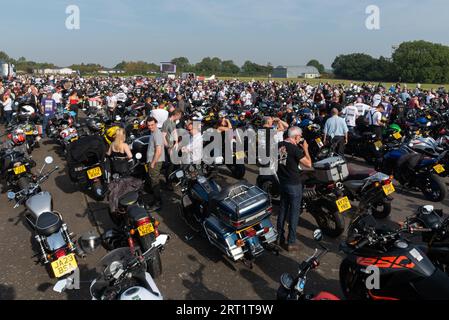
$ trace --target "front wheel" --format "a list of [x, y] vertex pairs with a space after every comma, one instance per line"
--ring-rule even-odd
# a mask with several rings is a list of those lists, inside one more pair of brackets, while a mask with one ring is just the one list
[[443, 201], [446, 197], [447, 192], [447, 188], [442, 178], [435, 174], [431, 173], [431, 174], [425, 177], [423, 183], [421, 190], [426, 199], [433, 202], [439, 202]]
[[[154, 279], [155, 278], [159, 277], [162, 273], [162, 263], [159, 250], [155, 250], [153, 254], [148, 258], [146, 262], [147, 266], [147, 270], [151, 275]], [[148, 236], [140, 238], [142, 252], [145, 252], [150, 249], [154, 240], [154, 236]]]
[[343, 217], [339, 212], [337, 206], [330, 202], [328, 202], [316, 208], [317, 212], [314, 215], [318, 225], [325, 235], [334, 238], [338, 237], [344, 232], [345, 224]]

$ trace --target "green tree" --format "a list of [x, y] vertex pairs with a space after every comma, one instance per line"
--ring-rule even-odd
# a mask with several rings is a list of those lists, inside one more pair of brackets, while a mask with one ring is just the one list
[[373, 72], [376, 68], [376, 59], [367, 54], [359, 53], [354, 53], [347, 55], [340, 55], [336, 57], [332, 65], [332, 67], [337, 78], [345, 79], [358, 80], [371, 80], [367, 79], [367, 75]]
[[174, 58], [170, 61], [175, 64], [176, 64], [178, 73], [179, 72], [189, 72], [192, 67], [190, 63], [188, 58], [184, 57], [177, 57], [179, 58]]
[[398, 76], [404, 81], [411, 82], [434, 83], [445, 83], [449, 82], [449, 47], [440, 44], [436, 44], [424, 41], [414, 41], [410, 42], [403, 42], [393, 54], [393, 62]]
[[320, 74], [323, 73], [324, 73], [325, 69], [324, 65], [321, 64], [318, 60], [314, 59], [310, 60], [307, 64], [307, 66], [312, 66], [316, 68], [319, 72]]

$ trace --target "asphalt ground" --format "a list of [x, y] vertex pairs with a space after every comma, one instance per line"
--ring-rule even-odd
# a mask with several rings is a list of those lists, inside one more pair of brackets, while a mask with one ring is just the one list
[[[257, 259], [252, 269], [240, 262], [231, 262], [204, 238], [195, 235], [181, 218], [178, 209], [179, 193], [165, 192], [163, 194], [164, 208], [155, 215], [161, 221], [160, 230], [170, 234], [171, 238], [162, 254], [163, 273], [156, 282], [165, 299], [188, 300], [204, 299], [223, 300], [245, 299], [252, 300], [265, 300], [274, 299], [281, 274], [287, 272], [292, 274], [296, 272], [300, 262], [312, 254], [317, 245], [312, 238], [313, 232], [317, 228], [316, 223], [309, 213], [305, 212], [301, 217], [297, 230], [300, 252], [291, 253], [281, 250], [279, 257], [268, 251]], [[28, 299], [39, 300], [90, 299], [89, 288], [91, 282], [96, 276], [95, 265], [107, 252], [101, 247], [84, 259], [78, 259], [80, 270], [81, 286], [79, 290], [69, 290], [61, 294], [51, 290], [57, 280], [51, 278], [43, 266], [35, 262], [33, 247], [34, 240], [32, 231], [25, 221], [23, 207], [13, 209], [13, 204], [9, 202], [5, 194], [0, 194], [0, 299]], [[43, 185], [43, 189], [49, 191], [53, 195], [54, 208], [62, 214], [71, 231], [78, 236], [91, 230], [101, 233], [112, 227], [106, 202], [96, 202], [80, 192], [77, 186], [72, 184], [65, 170], [65, 162], [58, 154], [58, 146], [50, 141], [43, 141], [40, 148], [34, 150], [32, 155], [37, 164], [36, 171], [41, 167], [46, 156], [51, 156], [56, 160], [51, 166], [57, 165], [61, 168]], [[337, 239], [326, 238], [321, 242], [331, 250], [322, 260], [320, 267], [310, 273], [307, 285], [307, 292], [317, 293], [324, 290], [343, 298], [339, 283], [339, 267], [343, 254], [338, 251], [339, 244], [344, 239], [344, 235]], [[397, 190], [394, 196], [392, 215], [383, 222], [393, 224], [404, 219], [414, 213], [419, 206], [428, 203], [420, 193]], [[237, 181], [230, 177], [227, 169], [223, 168], [217, 179], [221, 185], [235, 184]], [[248, 166], [245, 179], [252, 183], [256, 181], [257, 167]], [[449, 213], [449, 199], [434, 205]], [[349, 159], [350, 163], [357, 168], [368, 168], [364, 163], [356, 159]], [[273, 224], [275, 224], [278, 207], [274, 206]]]

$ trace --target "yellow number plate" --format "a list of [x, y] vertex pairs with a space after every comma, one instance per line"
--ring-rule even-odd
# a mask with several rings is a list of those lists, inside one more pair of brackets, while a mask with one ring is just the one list
[[376, 141], [374, 144], [377, 149], [380, 149], [383, 145], [381, 141]]
[[211, 117], [207, 117], [203, 120], [207, 121], [211, 121]]
[[96, 167], [96, 168], [91, 169], [87, 171], [88, 178], [91, 180], [102, 176], [102, 172], [100, 167]]
[[18, 175], [23, 173], [26, 172], [26, 168], [25, 165], [21, 165], [21, 166], [14, 168], [13, 169], [15, 175]]
[[387, 196], [395, 192], [395, 189], [393, 184], [391, 183], [386, 185], [385, 185], [382, 187], [384, 192]]
[[24, 135], [34, 135], [34, 131], [28, 131], [24, 133], [26, 134]]
[[58, 260], [51, 263], [51, 266], [56, 278], [59, 278], [77, 269], [78, 267], [76, 259], [74, 254], [69, 254], [69, 255], [59, 258]]
[[149, 224], [142, 225], [138, 227], [138, 230], [139, 234], [141, 237], [149, 234], [153, 232], [154, 232], [154, 228], [152, 224], [151, 223], [147, 223]]
[[72, 142], [79, 140], [78, 139], [78, 137], [74, 137], [76, 138], [73, 138], [69, 141]]
[[238, 151], [240, 152], [236, 152], [236, 159], [239, 160], [244, 158], [245, 156], [245, 155], [244, 151]]
[[397, 132], [393, 134], [393, 137], [398, 140], [402, 138], [402, 135], [398, 132]]
[[342, 213], [350, 209], [351, 209], [351, 205], [349, 200], [347, 196], [336, 201], [337, 206], [340, 213]]
[[445, 172], [445, 169], [443, 165], [439, 164], [433, 167], [433, 169], [439, 174]]

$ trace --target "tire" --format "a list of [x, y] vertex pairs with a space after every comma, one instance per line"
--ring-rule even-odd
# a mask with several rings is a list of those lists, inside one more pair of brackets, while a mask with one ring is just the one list
[[[159, 250], [155, 250], [153, 254], [148, 258], [146, 262], [147, 266], [147, 270], [151, 275], [154, 279], [159, 277], [162, 273], [162, 263]], [[146, 252], [151, 246], [154, 240], [153, 236], [149, 235], [142, 238], [140, 238], [141, 244], [141, 249], [142, 253]]]
[[373, 206], [371, 207], [372, 213], [373, 216], [377, 219], [384, 219], [388, 217], [391, 213], [392, 208], [391, 205], [391, 201], [387, 199], [385, 199], [375, 207]]
[[245, 165], [241, 164], [238, 164], [234, 165], [230, 165], [229, 168], [231, 170], [232, 176], [236, 179], [240, 180], [244, 178], [246, 172], [246, 168]]
[[17, 185], [20, 191], [21, 190], [28, 188], [30, 182], [28, 178], [27, 177], [23, 177], [18, 180]]
[[340, 265], [339, 276], [340, 281], [341, 289], [346, 299], [351, 300], [366, 300], [366, 293], [364, 289], [364, 282], [361, 283], [360, 275], [358, 270], [354, 269], [354, 265], [350, 262], [348, 260], [344, 259]]
[[273, 181], [269, 180], [265, 181], [260, 185], [260, 188], [268, 194], [273, 201], [273, 199], [277, 199], [280, 197], [280, 193], [279, 192], [274, 186], [274, 185]]
[[328, 202], [316, 208], [318, 212], [314, 214], [315, 219], [319, 227], [323, 232], [326, 235], [332, 238], [336, 238], [340, 236], [344, 232], [345, 224], [343, 217], [339, 212], [335, 204]]
[[426, 199], [433, 202], [439, 202], [443, 201], [446, 197], [447, 192], [447, 188], [442, 178], [435, 174], [431, 173], [430, 175], [425, 177], [424, 180], [425, 185], [421, 187], [421, 190]]

